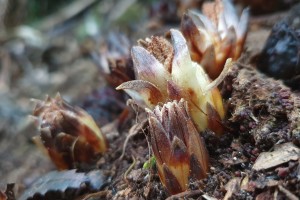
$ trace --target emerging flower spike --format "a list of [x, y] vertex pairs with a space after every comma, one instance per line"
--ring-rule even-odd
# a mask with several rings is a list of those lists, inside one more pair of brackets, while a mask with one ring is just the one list
[[182, 99], [179, 102], [175, 101], [166, 103], [161, 107], [157, 105], [153, 111], [146, 109], [148, 116], [150, 135], [150, 143], [153, 153], [156, 158], [156, 163], [158, 170], [160, 179], [163, 184], [171, 194], [179, 193], [185, 191], [188, 187], [189, 177], [200, 179], [205, 178], [209, 169], [209, 157], [203, 141], [189, 116], [187, 102]]
[[243, 10], [240, 20], [238, 18], [235, 8], [230, 0], [217, 0], [214, 2], [206, 2], [203, 6], [203, 14], [192, 11], [182, 17], [181, 30], [186, 39], [192, 56], [192, 60], [198, 63], [202, 66], [212, 79], [216, 79], [222, 71], [225, 63], [228, 58], [231, 58], [236, 61], [241, 55], [246, 37], [248, 24], [249, 12], [248, 8]]
[[224, 117], [224, 110], [221, 96], [217, 87], [210, 87], [216, 84], [211, 81], [201, 66], [194, 62], [192, 62], [186, 42], [183, 36], [179, 31], [171, 29], [171, 34], [173, 46], [165, 39], [161, 37], [153, 37], [144, 41], [140, 42], [143, 47], [136, 46], [132, 48], [132, 56], [136, 74], [137, 80], [126, 82], [117, 87], [117, 89], [123, 89], [136, 100], [143, 100], [147, 107], [152, 109], [160, 103], [165, 103], [174, 100], [179, 100], [183, 98], [188, 102], [189, 112], [193, 120], [197, 127], [198, 131], [202, 131], [208, 128], [218, 134], [222, 133], [223, 129], [221, 122]]
[[105, 152], [107, 150], [108, 146], [106, 139], [91, 116], [83, 110], [77, 107], [73, 107], [64, 101], [59, 94], [54, 98], [47, 97], [45, 101], [41, 101], [37, 100], [37, 103], [34, 109], [33, 114], [37, 120], [39, 126], [40, 136], [36, 136], [34, 140], [40, 147], [44, 147], [49, 156], [58, 169], [67, 169], [74, 168], [78, 164], [91, 164], [99, 153]]

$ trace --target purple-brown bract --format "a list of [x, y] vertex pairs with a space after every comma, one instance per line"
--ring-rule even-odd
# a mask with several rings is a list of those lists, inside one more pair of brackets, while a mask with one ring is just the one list
[[179, 102], [175, 101], [166, 103], [162, 107], [158, 106], [152, 111], [147, 108], [150, 133], [150, 143], [155, 157], [160, 179], [163, 184], [171, 194], [174, 194], [185, 191], [188, 187], [189, 177], [200, 179], [205, 178], [209, 168], [209, 157], [203, 141], [189, 116], [187, 102], [182, 99]]

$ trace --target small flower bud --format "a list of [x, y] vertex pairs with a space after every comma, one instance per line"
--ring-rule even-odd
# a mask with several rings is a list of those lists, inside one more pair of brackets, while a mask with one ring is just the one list
[[32, 115], [37, 118], [40, 135], [34, 138], [35, 142], [44, 147], [49, 156], [58, 169], [68, 169], [76, 167], [76, 164], [91, 164], [98, 154], [106, 151], [108, 147], [107, 141], [91, 116], [83, 110], [77, 107], [73, 107], [64, 101], [59, 94], [54, 98], [47, 97], [45, 101], [39, 101], [38, 99]]
[[247, 33], [249, 13], [249, 9], [245, 9], [242, 14], [240, 20], [238, 17], [235, 9], [230, 0], [217, 0], [214, 2], [206, 2], [203, 6], [202, 13], [191, 11], [183, 16], [181, 26], [181, 30], [187, 41], [192, 58], [192, 60], [200, 64], [208, 74], [210, 78], [215, 79], [220, 75], [227, 59], [231, 57], [234, 61], [239, 58], [242, 52]]
[[150, 143], [153, 153], [156, 158], [156, 162], [160, 179], [163, 184], [171, 194], [174, 194], [185, 191], [188, 187], [189, 176], [199, 179], [205, 178], [209, 168], [209, 157], [203, 141], [189, 116], [187, 102], [182, 99], [179, 102], [175, 101], [164, 104], [163, 107], [158, 106], [157, 105], [153, 111], [146, 109], [148, 113], [148, 117], [150, 134]]

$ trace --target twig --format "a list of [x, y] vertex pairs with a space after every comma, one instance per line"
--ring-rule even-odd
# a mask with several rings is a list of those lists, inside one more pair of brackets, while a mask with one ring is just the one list
[[121, 156], [120, 155], [119, 160], [123, 159], [123, 158], [125, 154], [126, 149], [129, 139], [138, 134], [139, 132], [143, 127], [147, 121], [147, 119], [146, 119], [141, 122], [134, 125], [130, 128], [129, 133], [127, 136], [123, 145], [123, 148]]
[[293, 200], [297, 200], [300, 199], [288, 190], [283, 187], [284, 186], [279, 185], [278, 187], [279, 191], [285, 194], [288, 199]]
[[198, 195], [203, 194], [203, 191], [201, 190], [194, 190], [192, 191], [187, 191], [177, 194], [171, 196], [166, 199], [167, 200], [171, 200], [183, 198], [187, 198]]
[[133, 162], [129, 167], [124, 174], [124, 177], [123, 177], [126, 182], [128, 182], [127, 177], [127, 176], [129, 173], [133, 168], [136, 164], [136, 160], [134, 156], [132, 156]]
[[89, 198], [102, 197], [106, 196], [108, 193], [108, 192], [106, 189], [105, 191], [101, 191], [94, 193], [89, 194], [85, 196], [82, 200], [88, 200]]

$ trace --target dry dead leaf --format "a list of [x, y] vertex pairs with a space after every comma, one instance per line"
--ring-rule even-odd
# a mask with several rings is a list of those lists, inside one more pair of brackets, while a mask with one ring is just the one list
[[[75, 169], [74, 170], [60, 171], [52, 171], [41, 177], [27, 190], [23, 194], [20, 198], [20, 200], [35, 199], [38, 197], [38, 199], [50, 193], [50, 192], [57, 193], [62, 193], [62, 197], [70, 194], [70, 190], [81, 191], [87, 190], [88, 191], [94, 191], [98, 190], [102, 187], [105, 182], [105, 178], [103, 174], [100, 170], [96, 170], [85, 173], [77, 173]], [[54, 195], [56, 199], [58, 194], [51, 194]], [[65, 192], [68, 190], [69, 192]], [[67, 193], [65, 194], [63, 195], [63, 193]], [[73, 197], [67, 198], [69, 199]]]
[[218, 200], [216, 198], [212, 197], [207, 194], [202, 195], [203, 198], [207, 200]]
[[261, 153], [254, 164], [252, 169], [257, 170], [257, 171], [271, 168], [293, 160], [298, 160], [300, 157], [300, 149], [293, 144], [291, 143], [283, 143], [285, 144], [277, 145], [275, 146], [275, 150], [272, 152], [265, 152]]
[[225, 195], [224, 199], [222, 200], [227, 200], [231, 199], [233, 194], [239, 190], [240, 190], [240, 188], [241, 178], [234, 178], [230, 180], [225, 186], [225, 188], [227, 192]]
[[247, 175], [243, 178], [242, 179], [240, 185], [241, 189], [246, 190], [248, 188], [249, 182], [249, 176]]

